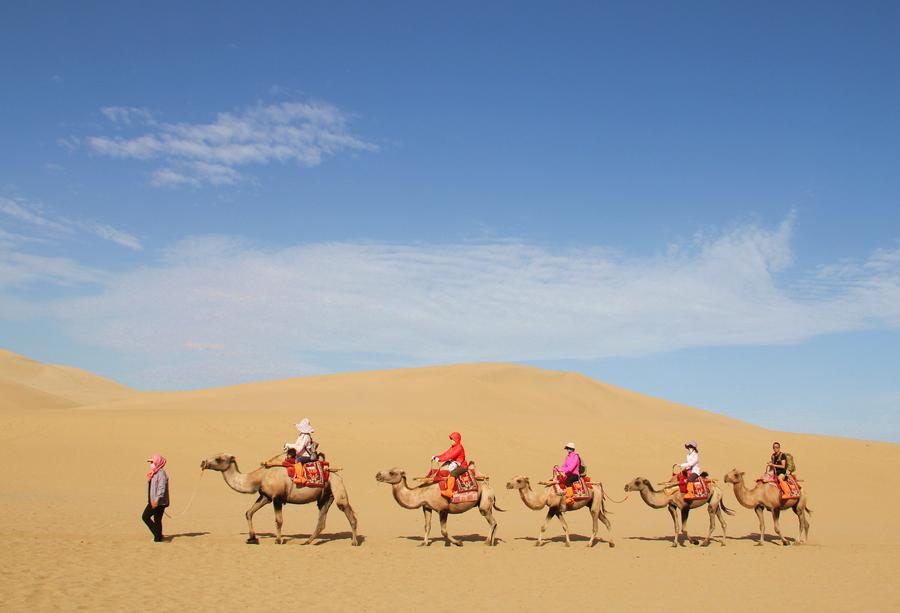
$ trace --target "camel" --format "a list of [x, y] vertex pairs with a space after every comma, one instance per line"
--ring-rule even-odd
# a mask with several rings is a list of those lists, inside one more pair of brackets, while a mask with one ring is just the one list
[[773, 519], [774, 530], [785, 546], [791, 543], [783, 536], [779, 526], [779, 518], [782, 510], [791, 509], [797, 514], [800, 526], [800, 534], [798, 544], [804, 544], [808, 538], [809, 524], [807, 515], [813, 512], [807, 506], [807, 497], [805, 489], [801, 491], [800, 498], [784, 500], [781, 496], [781, 489], [774, 483], [757, 483], [752, 489], [748, 489], [744, 482], [744, 472], [735, 468], [725, 475], [724, 480], [728, 483], [733, 484], [734, 492], [739, 504], [747, 508], [754, 509], [759, 520], [759, 539], [756, 545], [761, 546], [764, 541], [764, 510], [771, 511]]
[[545, 532], [550, 521], [554, 516], [558, 518], [563, 528], [566, 547], [570, 546], [568, 525], [564, 516], [566, 512], [584, 508], [588, 509], [592, 517], [593, 529], [588, 547], [592, 547], [597, 539], [599, 524], [598, 520], [603, 522], [609, 533], [609, 547], [615, 547], [613, 538], [611, 524], [606, 515], [607, 511], [604, 503], [606, 496], [601, 483], [592, 481], [592, 495], [590, 499], [576, 501], [570, 505], [563, 504], [564, 496], [554, 494], [552, 486], [546, 486], [543, 491], [539, 492], [532, 490], [529, 478], [525, 476], [515, 476], [506, 485], [507, 489], [514, 489], [518, 490], [522, 500], [527, 507], [533, 510], [541, 510], [547, 508], [546, 516], [541, 526], [536, 546], [542, 546]]
[[492, 487], [485, 482], [481, 482], [477, 501], [452, 504], [448, 499], [441, 495], [439, 483], [429, 482], [414, 488], [409, 488], [405, 471], [397, 467], [378, 472], [375, 477], [378, 482], [386, 483], [392, 486], [393, 496], [400, 506], [409, 509], [423, 508], [425, 533], [423, 545], [428, 546], [431, 542], [430, 535], [432, 512], [438, 512], [441, 526], [441, 533], [448, 544], [462, 546], [462, 542], [448, 534], [447, 527], [448, 514], [458, 514], [463, 513], [477, 506], [482, 515], [490, 525], [490, 532], [485, 542], [487, 546], [495, 546], [497, 523], [493, 516], [493, 510], [504, 511], [496, 505], [496, 496]]
[[[638, 491], [646, 504], [653, 508], [666, 508], [672, 516], [675, 532], [673, 543], [673, 547], [686, 546], [679, 539], [680, 535], [691, 544], [695, 544], [688, 535], [686, 529], [686, 524], [690, 510], [708, 504], [708, 511], [710, 520], [708, 534], [701, 544], [705, 546], [709, 544], [715, 525], [716, 516], [722, 528], [723, 536], [720, 544], [725, 547], [727, 535], [726, 531], [727, 525], [722, 515], [722, 511], [729, 515], [734, 515], [734, 512], [726, 507], [721, 490], [711, 482], [710, 486], [711, 492], [709, 498], [702, 500], [685, 500], [684, 495], [676, 489], [672, 494], [656, 490], [648, 480], [642, 477], [637, 477], [627, 483], [624, 488], [625, 492]], [[676, 509], [681, 512], [676, 514]]]
[[309, 544], [315, 541], [324, 528], [328, 511], [334, 502], [346, 516], [351, 526], [351, 545], [355, 546], [359, 544], [357, 533], [357, 516], [350, 505], [347, 492], [342, 479], [337, 473], [332, 473], [324, 488], [296, 487], [283, 467], [270, 468], [262, 467], [246, 474], [240, 472], [234, 455], [227, 454], [220, 454], [201, 462], [201, 470], [213, 470], [221, 472], [227, 485], [239, 493], [258, 494], [258, 498], [245, 514], [248, 524], [249, 534], [246, 543], [251, 544], [259, 544], [252, 522], [252, 517], [261, 508], [270, 503], [274, 506], [277, 536], [276, 543], [280, 544], [286, 541], [282, 535], [283, 515], [282, 508], [284, 504], [305, 504], [316, 502], [319, 510], [318, 522], [312, 534], [303, 544]]

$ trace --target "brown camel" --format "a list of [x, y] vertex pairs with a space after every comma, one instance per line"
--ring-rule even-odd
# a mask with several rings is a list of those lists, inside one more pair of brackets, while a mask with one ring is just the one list
[[465, 512], [477, 506], [480, 512], [492, 528], [484, 544], [491, 546], [496, 544], [495, 535], [498, 523], [493, 516], [493, 510], [504, 511], [496, 505], [496, 496], [494, 490], [484, 481], [479, 486], [479, 493], [477, 501], [452, 504], [448, 499], [440, 494], [440, 484], [429, 482], [412, 489], [408, 486], [405, 470], [397, 468], [378, 472], [375, 477], [378, 482], [390, 484], [396, 501], [403, 507], [409, 509], [423, 508], [425, 527], [424, 546], [430, 545], [430, 535], [432, 512], [437, 512], [440, 520], [442, 537], [450, 544], [462, 546], [462, 542], [447, 533], [447, 519], [449, 514], [457, 514]]
[[563, 504], [564, 496], [553, 493], [553, 486], [546, 486], [540, 493], [532, 490], [529, 478], [525, 476], [515, 476], [507, 484], [507, 489], [515, 489], [519, 491], [522, 500], [527, 507], [533, 510], [541, 510], [547, 508], [546, 516], [541, 526], [536, 545], [542, 547], [544, 535], [549, 522], [554, 516], [558, 518], [563, 528], [566, 547], [570, 546], [568, 525], [564, 516], [566, 512], [584, 508], [588, 509], [592, 517], [593, 529], [588, 547], [592, 547], [597, 538], [600, 520], [605, 525], [609, 533], [609, 547], [615, 547], [613, 538], [611, 524], [606, 516], [605, 501], [606, 496], [601, 483], [592, 481], [591, 498], [577, 501], [570, 505]]
[[222, 472], [225, 482], [238, 493], [258, 494], [258, 498], [245, 514], [248, 524], [249, 534], [246, 542], [250, 544], [258, 544], [258, 540], [252, 524], [252, 518], [256, 511], [270, 503], [274, 506], [277, 536], [276, 542], [280, 544], [284, 542], [282, 534], [283, 516], [282, 508], [284, 504], [305, 504], [316, 502], [319, 510], [318, 522], [312, 534], [303, 544], [313, 543], [324, 528], [328, 511], [334, 502], [346, 515], [351, 527], [351, 545], [358, 545], [356, 514], [350, 505], [346, 489], [340, 476], [332, 472], [325, 487], [320, 488], [308, 487], [296, 487], [284, 467], [267, 468], [263, 467], [246, 474], [240, 472], [234, 455], [220, 454], [201, 462], [201, 469]]
[[686, 529], [686, 524], [690, 510], [708, 504], [709, 522], [708, 534], [701, 544], [705, 546], [709, 544], [715, 525], [715, 519], [717, 516], [723, 532], [721, 545], [725, 547], [727, 535], [726, 531], [727, 525], [722, 515], [722, 511], [729, 515], [734, 515], [733, 511], [727, 508], [724, 502], [721, 490], [714, 484], [710, 483], [711, 494], [707, 499], [699, 500], [685, 500], [684, 495], [677, 489], [671, 493], [656, 490], [646, 478], [637, 477], [627, 483], [624, 488], [625, 492], [638, 491], [646, 504], [653, 508], [666, 508], [672, 516], [675, 532], [673, 547], [685, 544], [679, 539], [680, 535], [691, 544], [695, 544], [688, 535]]
[[808, 515], [813, 511], [807, 507], [807, 498], [805, 489], [801, 490], [801, 494], [799, 498], [783, 500], [781, 496], [782, 492], [776, 483], [757, 483], [752, 489], [748, 489], [744, 482], [744, 472], [735, 468], [725, 475], [724, 480], [728, 483], [733, 484], [734, 492], [739, 504], [747, 508], [754, 509], [759, 520], [759, 539], [756, 545], [761, 546], [764, 540], [764, 510], [771, 511], [773, 519], [774, 530], [785, 546], [791, 543], [783, 536], [779, 526], [780, 511], [791, 508], [797, 514], [800, 526], [800, 534], [798, 544], [804, 544], [808, 537], [809, 526]]

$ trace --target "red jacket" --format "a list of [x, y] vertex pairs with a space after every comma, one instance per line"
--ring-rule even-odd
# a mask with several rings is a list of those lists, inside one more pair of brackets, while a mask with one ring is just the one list
[[467, 467], [467, 463], [464, 449], [461, 443], [461, 436], [458, 432], [454, 432], [449, 435], [454, 444], [446, 451], [437, 457], [439, 461], [444, 462], [455, 461], [463, 467]]

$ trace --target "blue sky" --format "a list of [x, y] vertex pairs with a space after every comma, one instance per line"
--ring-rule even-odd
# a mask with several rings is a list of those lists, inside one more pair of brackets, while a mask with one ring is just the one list
[[74, 364], [142, 388], [178, 389], [315, 373], [467, 361], [500, 360], [576, 370], [603, 380], [778, 428], [900, 441], [900, 148], [900, 47], [895, 28], [900, 12], [895, 3], [692, 4], [524, 3], [285, 3], [261, 8], [245, 3], [58, 3], [6, 5], [0, 26], [0, 346], [43, 360]]

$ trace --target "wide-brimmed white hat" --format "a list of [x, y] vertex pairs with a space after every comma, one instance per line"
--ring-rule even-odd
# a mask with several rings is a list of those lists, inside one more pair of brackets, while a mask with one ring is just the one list
[[316, 431], [312, 427], [308, 418], [303, 418], [300, 422], [295, 425], [299, 433], [304, 434], [310, 434]]
[[570, 441], [571, 442], [567, 442], [564, 444], [564, 448], [567, 449], [575, 450], [576, 448], [574, 443]]

